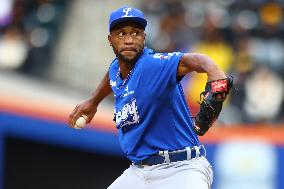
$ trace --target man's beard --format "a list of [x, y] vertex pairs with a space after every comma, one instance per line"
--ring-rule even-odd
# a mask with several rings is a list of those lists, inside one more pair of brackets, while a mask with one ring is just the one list
[[144, 45], [143, 45], [136, 54], [133, 58], [129, 58], [121, 54], [122, 53], [117, 50], [119, 49], [115, 49], [112, 45], [113, 49], [113, 50], [115, 54], [118, 59], [123, 61], [124, 62], [128, 64], [135, 64], [136, 62], [136, 61], [143, 51], [144, 47]]

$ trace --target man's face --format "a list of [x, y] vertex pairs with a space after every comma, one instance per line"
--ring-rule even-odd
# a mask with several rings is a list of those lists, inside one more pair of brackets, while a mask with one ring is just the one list
[[143, 28], [136, 23], [131, 21], [127, 21], [119, 24], [112, 29], [108, 37], [109, 42], [110, 44], [113, 48], [114, 53], [116, 54], [117, 58], [127, 63], [134, 63], [138, 57], [142, 52], [144, 47], [145, 37], [145, 33]]

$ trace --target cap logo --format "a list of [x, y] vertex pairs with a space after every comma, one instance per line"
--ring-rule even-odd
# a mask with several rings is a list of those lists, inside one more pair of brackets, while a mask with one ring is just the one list
[[123, 12], [126, 14], [121, 17], [132, 17], [132, 15], [128, 15], [128, 13], [133, 9], [131, 8], [125, 8], [124, 7]]

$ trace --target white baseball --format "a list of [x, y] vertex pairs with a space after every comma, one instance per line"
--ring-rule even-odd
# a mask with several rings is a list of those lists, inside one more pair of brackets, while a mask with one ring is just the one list
[[74, 128], [77, 129], [81, 129], [85, 127], [86, 123], [86, 122], [88, 118], [86, 115], [82, 115], [82, 116], [78, 118], [75, 124]]

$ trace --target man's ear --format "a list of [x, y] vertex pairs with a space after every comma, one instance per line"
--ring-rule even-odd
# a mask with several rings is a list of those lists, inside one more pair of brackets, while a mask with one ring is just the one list
[[109, 34], [108, 37], [109, 45], [112, 46], [111, 39], [111, 34]]

